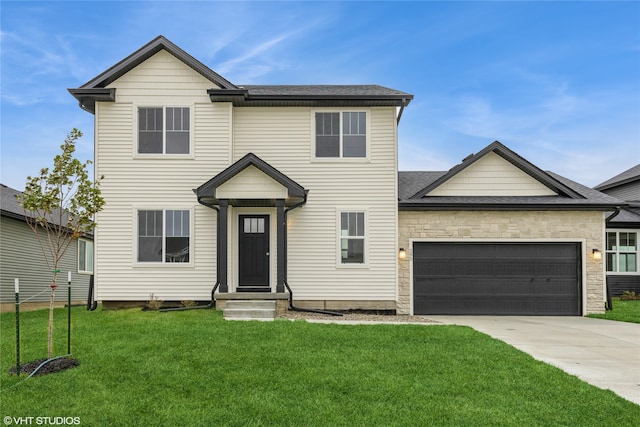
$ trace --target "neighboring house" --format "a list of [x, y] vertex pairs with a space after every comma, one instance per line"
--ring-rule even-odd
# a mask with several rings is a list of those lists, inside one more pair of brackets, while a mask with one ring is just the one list
[[[18, 277], [20, 285], [20, 300], [24, 302], [22, 308], [48, 307], [50, 296], [50, 285], [52, 278], [52, 273], [46, 262], [36, 235], [26, 222], [24, 211], [15, 198], [23, 193], [0, 183], [0, 302], [1, 311], [11, 311], [15, 309], [15, 292], [14, 279]], [[72, 304], [85, 304], [87, 300], [89, 282], [93, 266], [93, 236], [83, 237], [72, 243], [60, 264], [59, 286], [56, 292], [56, 305], [61, 306], [68, 302], [67, 286], [68, 271], [72, 272]]]
[[632, 291], [640, 295], [640, 270], [638, 263], [640, 252], [638, 245], [638, 238], [640, 234], [640, 164], [639, 164], [594, 187], [595, 189], [614, 197], [624, 200], [628, 205], [617, 210], [608, 215], [606, 221], [606, 270], [608, 287], [612, 296], [619, 296], [625, 291]]
[[[165, 301], [208, 300], [215, 284], [218, 309], [232, 298], [278, 299], [286, 308], [287, 284], [292, 289], [295, 305], [308, 308], [385, 310], [417, 314], [441, 312], [440, 305], [427, 302], [440, 298], [429, 283], [444, 272], [428, 270], [431, 254], [442, 257], [437, 264], [450, 273], [464, 263], [497, 267], [505, 258], [464, 254], [465, 263], [455, 260], [463, 240], [481, 252], [506, 248], [509, 253], [521, 253], [522, 263], [512, 266], [520, 280], [530, 269], [529, 290], [518, 289], [514, 304], [509, 303], [512, 290], [504, 285], [490, 287], [470, 269], [469, 286], [479, 288], [479, 299], [503, 300], [504, 304], [477, 306], [470, 296], [457, 293], [444, 299], [461, 300], [466, 310], [450, 303], [450, 311], [580, 315], [604, 310], [604, 270], [602, 261], [591, 257], [592, 249], [603, 247], [604, 211], [613, 209], [622, 202], [540, 170], [497, 142], [447, 173], [397, 173], [397, 127], [404, 109], [414, 97], [407, 93], [375, 85], [275, 86], [235, 85], [213, 71], [161, 36], [78, 88], [68, 89], [84, 109], [95, 115], [95, 174], [106, 176], [100, 187], [107, 203], [96, 219], [96, 297], [106, 308], [142, 304], [153, 296]], [[451, 273], [435, 286], [449, 287]], [[507, 271], [496, 271], [491, 277], [506, 277]], [[467, 174], [480, 187], [467, 185]], [[476, 172], [486, 177], [475, 181]]]

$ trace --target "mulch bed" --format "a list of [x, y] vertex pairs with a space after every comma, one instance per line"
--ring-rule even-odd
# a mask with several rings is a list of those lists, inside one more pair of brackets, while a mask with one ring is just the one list
[[[56, 359], [49, 362], [40, 368], [33, 376], [36, 376], [53, 373], [79, 366], [79, 361], [76, 359], [68, 357], [64, 357], [62, 358]], [[48, 359], [40, 359], [31, 362], [25, 363], [20, 366], [20, 374], [30, 374], [36, 370], [41, 364]], [[10, 375], [16, 375], [16, 368], [15, 366], [8, 371]]]

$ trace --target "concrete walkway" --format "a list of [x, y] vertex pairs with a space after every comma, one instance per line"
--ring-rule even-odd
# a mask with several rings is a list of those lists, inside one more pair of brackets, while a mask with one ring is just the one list
[[557, 367], [599, 388], [611, 390], [626, 399], [640, 405], [640, 324], [629, 323], [582, 317], [567, 317], [457, 316], [427, 316], [429, 318], [442, 323], [469, 326], [496, 339], [502, 340], [537, 359]]

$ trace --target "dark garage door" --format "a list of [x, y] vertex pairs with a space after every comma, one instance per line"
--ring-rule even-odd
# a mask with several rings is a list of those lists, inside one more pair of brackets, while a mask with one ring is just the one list
[[581, 286], [580, 243], [428, 243], [414, 243], [413, 258], [414, 314], [516, 315], [581, 315]]

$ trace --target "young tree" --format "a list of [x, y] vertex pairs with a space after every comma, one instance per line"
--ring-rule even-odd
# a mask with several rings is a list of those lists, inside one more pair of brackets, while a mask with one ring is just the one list
[[84, 163], [74, 157], [76, 141], [82, 136], [82, 132], [74, 128], [67, 136], [61, 147], [62, 153], [55, 156], [52, 169], [42, 168], [39, 176], [27, 178], [24, 193], [17, 198], [25, 212], [26, 221], [37, 237], [48, 268], [52, 271], [52, 282], [50, 286], [50, 306], [48, 330], [48, 357], [52, 358], [53, 348], [53, 312], [59, 265], [68, 248], [77, 238], [87, 234], [95, 228], [94, 215], [102, 209], [105, 202], [101, 196], [100, 185], [101, 177], [92, 182], [88, 173], [89, 160]]

